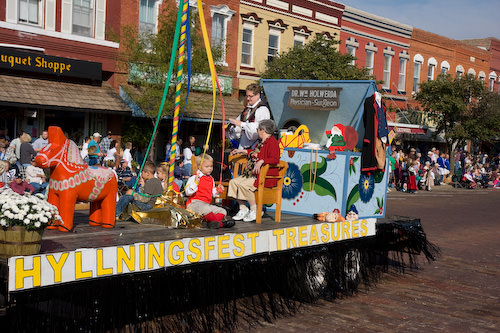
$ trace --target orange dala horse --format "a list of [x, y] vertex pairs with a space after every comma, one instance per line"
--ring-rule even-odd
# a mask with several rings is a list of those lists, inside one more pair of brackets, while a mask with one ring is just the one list
[[64, 231], [70, 231], [73, 227], [74, 212], [76, 201], [90, 202], [89, 224], [95, 226], [101, 226], [105, 228], [114, 228], [115, 220], [117, 185], [117, 180], [112, 170], [104, 167], [87, 166], [82, 159], [77, 145], [72, 141], [66, 138], [60, 127], [49, 126], [49, 144], [38, 153], [35, 160], [38, 167], [51, 169], [48, 194], [48, 202], [58, 207], [62, 220], [48, 228]]

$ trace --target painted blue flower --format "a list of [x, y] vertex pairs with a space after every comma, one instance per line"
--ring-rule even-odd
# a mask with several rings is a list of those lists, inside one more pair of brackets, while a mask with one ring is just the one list
[[293, 199], [297, 197], [301, 191], [303, 182], [302, 176], [300, 171], [297, 165], [293, 163], [289, 162], [288, 167], [284, 176], [282, 195], [282, 198], [289, 199]]
[[362, 202], [367, 203], [369, 202], [372, 197], [374, 190], [375, 185], [374, 176], [372, 175], [361, 174], [359, 181], [359, 195]]

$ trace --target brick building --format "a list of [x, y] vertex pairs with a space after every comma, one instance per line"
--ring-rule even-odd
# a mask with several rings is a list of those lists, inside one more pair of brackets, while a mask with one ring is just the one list
[[119, 45], [111, 36], [120, 31], [122, 6], [124, 2], [100, 0], [78, 2], [66, 0], [22, 1], [16, 0], [0, 0], [0, 79], [2, 87], [0, 94], [0, 126], [8, 128], [11, 137], [16, 136], [18, 130], [23, 129], [36, 138], [49, 125], [59, 125], [76, 141], [96, 131], [103, 132], [107, 130], [118, 131], [121, 117], [130, 114], [130, 109], [125, 105], [116, 92], [118, 86], [116, 61]]
[[461, 40], [463, 43], [483, 49], [490, 53], [490, 70], [487, 76], [488, 82], [488, 87], [489, 91], [493, 92], [500, 93], [500, 40], [490, 37], [491, 38], [475, 39], [465, 40]]
[[268, 0], [264, 1], [240, 0], [240, 15], [239, 20], [237, 66], [238, 89], [243, 93], [246, 86], [259, 80], [261, 72], [265, 70], [266, 61], [270, 61], [281, 52], [285, 52], [297, 45], [304, 44], [316, 34], [323, 34], [330, 38], [339, 40], [342, 14], [345, 5], [325, 0], [312, 1], [300, 0]]

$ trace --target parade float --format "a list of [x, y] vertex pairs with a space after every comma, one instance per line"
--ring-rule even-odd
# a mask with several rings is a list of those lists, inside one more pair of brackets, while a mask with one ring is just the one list
[[[174, 213], [159, 215], [158, 219], [170, 219], [162, 224], [138, 223], [134, 221], [119, 221], [113, 227], [106, 217], [115, 207], [97, 204], [115, 191], [107, 188], [113, 184], [97, 178], [103, 171], [86, 169], [80, 162], [71, 160], [73, 144], [58, 135], [49, 135], [49, 141], [57, 140], [59, 154], [71, 162], [80, 177], [54, 180], [49, 190], [49, 198], [61, 211], [62, 220], [53, 226], [59, 229], [45, 231], [38, 254], [9, 256], [0, 259], [0, 300], [6, 329], [21, 331], [229, 331], [244, 323], [250, 325], [260, 320], [272, 321], [276, 317], [293, 314], [302, 302], [312, 302], [321, 297], [330, 299], [355, 293], [360, 285], [370, 285], [392, 266], [398, 272], [417, 267], [419, 255], [433, 261], [438, 250], [428, 242], [418, 219], [386, 217], [388, 167], [363, 173], [362, 151], [365, 140], [365, 100], [377, 92], [374, 81], [315, 81], [263, 80], [262, 84], [270, 110], [279, 128], [283, 160], [289, 165], [283, 181], [281, 222], [272, 219], [275, 206], [269, 206], [261, 224], [241, 223], [230, 229], [189, 228], [172, 222]], [[97, 201], [91, 213], [76, 211], [72, 217], [66, 217], [74, 208], [75, 192], [84, 194], [90, 202]], [[182, 21], [185, 25], [188, 2], [184, 1], [179, 10], [177, 35]], [[176, 99], [172, 144], [176, 141], [179, 105]], [[204, 36], [207, 41], [203, 10], [199, 10]], [[213, 99], [217, 79], [212, 60]], [[88, 191], [88, 186], [102, 191]], [[173, 49], [178, 49], [176, 37]], [[47, 163], [53, 158], [46, 154]], [[182, 70], [182, 56], [178, 62]]]

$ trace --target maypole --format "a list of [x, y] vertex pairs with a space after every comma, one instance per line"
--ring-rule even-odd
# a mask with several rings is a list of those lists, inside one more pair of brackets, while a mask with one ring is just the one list
[[169, 167], [168, 190], [172, 189], [172, 185], [174, 177], [175, 159], [177, 136], [178, 132], [179, 118], [180, 101], [180, 97], [182, 81], [184, 54], [186, 43], [186, 27], [189, 23], [187, 19], [188, 7], [188, 0], [183, 0], [182, 7], [181, 27], [179, 49], [176, 92], [175, 93], [175, 100], [174, 111], [172, 135]]

